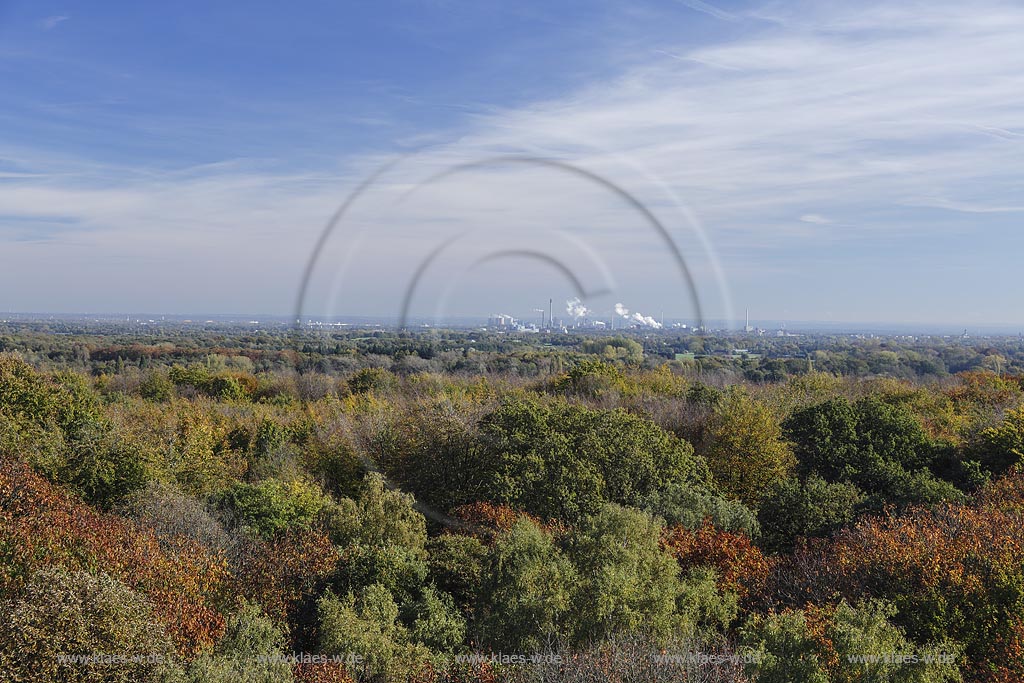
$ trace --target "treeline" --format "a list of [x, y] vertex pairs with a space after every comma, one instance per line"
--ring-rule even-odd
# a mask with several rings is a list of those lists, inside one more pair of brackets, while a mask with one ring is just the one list
[[[0, 355], [0, 613], [0, 668], [17, 680], [289, 681], [710, 680], [735, 681], [1012, 681], [1024, 678], [1024, 474], [1024, 377], [980, 370], [927, 381], [806, 372], [775, 382], [745, 380], [741, 373], [708, 373], [687, 362], [658, 361], [636, 339], [589, 339], [571, 354], [525, 348], [508, 359], [545, 358], [536, 374], [431, 371], [405, 368], [388, 355], [354, 353], [347, 371], [261, 369], [248, 349], [221, 343], [201, 360], [105, 367], [24, 354]], [[457, 662], [466, 653], [548, 653], [545, 665]], [[161, 655], [122, 665], [70, 663], [57, 654]], [[296, 652], [336, 655], [346, 662], [301, 664], [276, 656]], [[895, 654], [916, 656], [916, 664], [863, 663]], [[723, 657], [724, 664], [685, 658], [687, 652]]]
[[296, 332], [280, 328], [262, 331], [190, 329], [186, 326], [154, 329], [145, 334], [120, 330], [106, 335], [64, 323], [65, 331], [55, 335], [46, 324], [0, 325], [0, 352], [16, 352], [38, 368], [71, 369], [91, 375], [115, 374], [181, 365], [204, 364], [213, 369], [229, 367], [255, 373], [298, 372], [345, 376], [363, 367], [381, 367], [399, 374], [433, 373], [500, 376], [536, 379], [561, 372], [581, 360], [594, 357], [648, 370], [670, 362], [682, 371], [721, 382], [775, 383], [815, 371], [846, 377], [889, 377], [930, 381], [977, 370], [1003, 374], [1024, 374], [1024, 340], [1018, 338], [965, 339], [940, 337], [857, 338], [849, 336], [807, 335], [791, 337], [677, 334], [670, 331], [575, 334], [509, 334], [483, 330], [437, 330], [423, 333], [356, 329], [331, 333]]

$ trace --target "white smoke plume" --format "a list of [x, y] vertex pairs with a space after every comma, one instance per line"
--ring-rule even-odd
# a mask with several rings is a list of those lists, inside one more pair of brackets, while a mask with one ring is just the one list
[[589, 309], [585, 306], [584, 306], [579, 298], [573, 298], [566, 301], [566, 311], [569, 316], [575, 319], [578, 319], [583, 317], [589, 313]]
[[654, 329], [660, 329], [663, 325], [651, 316], [646, 316], [637, 311], [632, 313], [620, 303], [616, 303], [615, 309], [616, 314], [631, 322]]
[[660, 329], [662, 326], [657, 320], [650, 316], [645, 316], [636, 311], [632, 315], [632, 321], [654, 329]]

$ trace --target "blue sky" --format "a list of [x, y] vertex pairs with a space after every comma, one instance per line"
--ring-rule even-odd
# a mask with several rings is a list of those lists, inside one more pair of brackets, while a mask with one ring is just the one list
[[[579, 295], [600, 316], [620, 302], [654, 316], [693, 316], [685, 279], [641, 214], [605, 187], [538, 164], [478, 163], [515, 154], [564, 161], [625, 189], [664, 223], [687, 261], [706, 317], [721, 317], [748, 307], [756, 319], [1024, 324], [1019, 279], [1024, 207], [1024, 7], [1010, 3], [735, 3], [677, 2], [456, 2], [244, 3], [0, 3], [0, 308], [18, 311], [290, 312], [316, 237], [348, 194], [383, 164], [396, 161], [350, 211], [317, 261], [306, 312], [396, 315], [415, 272], [442, 243], [452, 245], [424, 274], [412, 300], [415, 314], [531, 315], [534, 307]], [[564, 273], [575, 272], [582, 291]]]

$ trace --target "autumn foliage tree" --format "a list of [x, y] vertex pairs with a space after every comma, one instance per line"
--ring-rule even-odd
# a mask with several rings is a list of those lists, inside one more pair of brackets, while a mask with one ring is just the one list
[[763, 589], [774, 563], [745, 534], [720, 530], [708, 521], [695, 531], [679, 526], [668, 528], [663, 535], [662, 543], [677, 561], [682, 569], [687, 570], [699, 567], [709, 567], [716, 570], [720, 588], [725, 591], [734, 592], [742, 599], [752, 592], [757, 592]]
[[1024, 608], [1024, 523], [1019, 472], [990, 495], [986, 493], [975, 505], [950, 505], [934, 510], [920, 509], [867, 518], [838, 534], [832, 542], [818, 541], [798, 550], [780, 571], [770, 592], [787, 604], [822, 603], [839, 597], [854, 600], [870, 596], [888, 600], [897, 608], [893, 620], [917, 643], [953, 638], [964, 645], [972, 679], [989, 681], [1018, 680], [1024, 673], [1020, 655], [1022, 643], [1021, 613]]
[[769, 487], [789, 474], [796, 462], [788, 444], [783, 438], [782, 429], [766, 405], [757, 401], [741, 390], [734, 390], [726, 393], [721, 401], [717, 403], [710, 419], [706, 456], [716, 483], [726, 493], [748, 505], [756, 505]]
[[[542, 335], [540, 344], [508, 335], [439, 331], [428, 340], [414, 333], [346, 331], [289, 340], [267, 329], [253, 334], [159, 331], [167, 338], [138, 341], [56, 334], [14, 333], [0, 323], [0, 356], [0, 676], [17, 680], [156, 680], [166, 683], [391, 683], [511, 683], [519, 681], [888, 681], [994, 683], [1024, 681], [1024, 477], [1023, 346], [1014, 340], [985, 343], [813, 340], [814, 373], [804, 373], [810, 337], [751, 340], [761, 358], [728, 358], [728, 337]], [[63, 667], [47, 656], [54, 648], [167, 653], [167, 669]], [[566, 659], [547, 669], [454, 662], [455, 653], [531, 653], [552, 648]], [[752, 668], [663, 666], [656, 656], [672, 652], [737, 653], [760, 656]], [[930, 667], [883, 667], [848, 661], [850, 654], [955, 653], [955, 662]], [[365, 655], [365, 666], [285, 662], [269, 656], [286, 652]], [[996, 367], [948, 376], [945, 369]], [[705, 357], [668, 361], [689, 350]]]
[[116, 515], [99, 512], [50, 484], [22, 463], [4, 457], [0, 462], [0, 593], [16, 594], [25, 586], [34, 571], [50, 567], [73, 571], [85, 570], [103, 572], [147, 597], [153, 606], [153, 613], [164, 626], [180, 652], [190, 655], [215, 642], [223, 629], [224, 621], [218, 608], [226, 598], [228, 579], [226, 559], [213, 554], [192, 540], [159, 538], [153, 531]]

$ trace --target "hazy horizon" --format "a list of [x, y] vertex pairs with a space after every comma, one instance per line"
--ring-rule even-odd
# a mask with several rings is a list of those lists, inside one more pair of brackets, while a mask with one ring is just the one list
[[[955, 321], [898, 322], [871, 320], [770, 319], [750, 317], [750, 324], [754, 331], [761, 329], [771, 336], [780, 329], [790, 331], [846, 334], [869, 333], [911, 334], [957, 336], [965, 331], [970, 335], [1018, 336], [1024, 333], [1024, 324], [998, 322], [962, 323]], [[292, 326], [292, 314], [249, 311], [214, 312], [210, 311], [175, 312], [141, 311], [9, 311], [0, 315], [0, 322], [90, 319], [117, 322], [128, 316], [131, 322], [155, 320], [162, 316], [167, 322], [216, 323], [231, 323], [240, 326], [253, 322]], [[474, 327], [483, 325], [491, 315], [511, 315], [523, 324], [538, 323], [539, 315], [518, 314], [513, 309], [481, 314], [452, 315], [438, 320], [415, 316], [407, 319], [407, 325], [417, 327], [431, 326]], [[307, 316], [302, 322], [360, 325], [368, 324], [396, 327], [401, 320], [395, 315], [360, 315], [339, 313], [326, 316]], [[705, 326], [711, 329], [736, 332], [743, 330], [745, 318], [728, 319], [711, 317], [704, 320]], [[605, 330], [659, 331], [659, 328], [631, 327], [613, 314], [586, 315], [586, 321], [614, 321], [625, 326]], [[670, 326], [677, 323], [694, 326], [695, 319], [666, 317], [661, 332], [679, 331]], [[555, 320], [571, 327], [577, 322], [556, 313]], [[587, 331], [584, 325], [579, 325], [579, 331]]]

